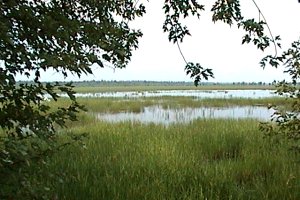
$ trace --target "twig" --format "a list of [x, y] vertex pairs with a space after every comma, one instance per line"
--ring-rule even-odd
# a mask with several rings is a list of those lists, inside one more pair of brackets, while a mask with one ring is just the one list
[[266, 18], [264, 16], [259, 7], [255, 1], [256, 0], [252, 0], [252, 1], [258, 10], [259, 12], [259, 16], [261, 16], [265, 22], [268, 30], [272, 39], [273, 45], [274, 43], [275, 53], [275, 58], [277, 55], [277, 48], [274, 37], [273, 36], [273, 35], [268, 23], [267, 22]]
[[182, 57], [185, 63], [188, 64], [188, 63], [182, 51], [178, 41], [176, 41], [177, 46]]

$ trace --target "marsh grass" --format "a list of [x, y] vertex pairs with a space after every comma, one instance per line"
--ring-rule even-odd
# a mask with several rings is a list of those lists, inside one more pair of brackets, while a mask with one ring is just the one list
[[79, 86], [75, 87], [75, 91], [79, 93], [88, 93], [109, 92], [117, 92], [134, 91], [138, 92], [147, 91], [170, 90], [251, 90], [255, 89], [259, 90], [270, 89], [275, 89], [275, 87], [271, 85], [234, 85], [230, 84], [214, 85], [200, 85], [197, 87], [191, 84], [192, 85], [147, 85], [143, 84], [135, 85], [104, 85], [98, 84], [100, 85], [90, 86]]
[[167, 127], [160, 125], [135, 123], [131, 122], [113, 124], [86, 119], [85, 123], [64, 131], [77, 133], [90, 132], [90, 139], [86, 141], [87, 149], [82, 149], [75, 147], [67, 149], [54, 157], [48, 169], [65, 175], [65, 182], [56, 184], [50, 180], [45, 180], [48, 184], [52, 184], [56, 187], [52, 192], [57, 195], [58, 199], [300, 199], [300, 184], [299, 157], [288, 151], [284, 143], [276, 146], [263, 138], [257, 127], [259, 122], [252, 120], [202, 120], [194, 121], [189, 124], [175, 124]]
[[[213, 99], [201, 100], [190, 97], [152, 97], [150, 98], [129, 99], [113, 98], [78, 98], [79, 102], [87, 106], [88, 112], [80, 112], [78, 122], [68, 122], [70, 129], [59, 129], [63, 141], [65, 133], [89, 133], [89, 138], [86, 142], [86, 149], [71, 146], [53, 157], [44, 170], [58, 174], [61, 178], [44, 178], [43, 173], [39, 171], [35, 178], [54, 188], [49, 191], [55, 199], [300, 199], [300, 174], [299, 157], [288, 150], [288, 145], [284, 142], [278, 143], [263, 138], [263, 134], [258, 129], [258, 121], [253, 120], [205, 119], [193, 121], [187, 124], [172, 124], [168, 126], [133, 122], [111, 123], [96, 120], [89, 112], [106, 112], [137, 111], [146, 106], [161, 104], [162, 106], [177, 107], [224, 106], [237, 105], [267, 105], [273, 103], [287, 105], [283, 98], [255, 99]], [[53, 107], [68, 104], [68, 99], [62, 99], [57, 102], [48, 102]]]
[[[146, 106], [160, 105], [165, 108], [170, 107], [168, 108], [197, 107], [219, 107], [242, 106], [262, 106], [277, 105], [286, 107], [290, 107], [291, 101], [284, 98], [279, 98], [279, 97], [256, 99], [240, 98], [222, 99], [224, 98], [203, 99], [199, 99], [192, 97], [176, 97], [167, 96], [163, 97], [152, 97], [132, 99], [120, 98], [78, 98], [78, 102], [85, 106], [89, 112], [107, 112], [111, 113], [122, 112], [139, 112]], [[66, 98], [62, 98], [57, 102], [51, 101], [46, 103], [53, 107], [62, 106], [60, 107], [70, 104], [70, 100]]]

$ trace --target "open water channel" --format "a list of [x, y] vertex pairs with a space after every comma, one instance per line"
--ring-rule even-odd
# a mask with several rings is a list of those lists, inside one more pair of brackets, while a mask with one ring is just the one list
[[187, 107], [183, 108], [164, 108], [158, 105], [156, 106], [145, 107], [138, 113], [133, 112], [109, 113], [100, 113], [96, 114], [97, 119], [102, 120], [113, 122], [132, 121], [138, 121], [144, 123], [148, 123], [163, 124], [167, 125], [173, 123], [187, 123], [193, 120], [198, 119], [211, 119], [224, 118], [235, 119], [252, 118], [262, 120], [264, 121], [270, 118], [274, 111], [265, 107], [256, 106], [228, 107], [207, 107], [191, 108]]
[[[201, 119], [224, 118], [235, 119], [252, 118], [264, 121], [269, 119], [274, 112], [274, 110], [261, 106], [244, 106], [222, 107], [201, 107], [193, 108], [189, 107], [175, 108], [165, 108], [159, 105], [145, 107], [139, 112], [131, 112], [109, 113], [94, 113], [97, 119], [111, 122], [134, 121], [138, 121], [144, 123], [148, 123], [163, 124], [167, 125], [173, 123], [187, 123], [197, 119]], [[173, 96], [190, 96], [195, 97], [199, 100], [206, 98], [255, 98], [253, 99], [273, 97], [277, 95], [271, 90], [213, 90], [209, 91], [193, 90], [163, 90], [153, 92], [149, 91], [143, 92], [126, 92], [104, 93], [96, 93], [78, 94], [78, 96], [85, 97], [107, 97], [130, 98], [152, 97]]]
[[139, 91], [117, 92], [112, 92], [90, 93], [77, 93], [76, 96], [79, 97], [107, 97], [126, 98], [130, 98], [151, 97], [174, 96], [179, 96], [203, 98], [253, 98], [255, 99], [260, 98], [264, 98], [277, 96], [274, 92], [274, 90], [160, 90], [156, 91]]

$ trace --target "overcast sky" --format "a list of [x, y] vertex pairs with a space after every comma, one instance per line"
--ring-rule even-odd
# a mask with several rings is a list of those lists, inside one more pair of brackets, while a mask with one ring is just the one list
[[[273, 47], [263, 53], [258, 50], [252, 45], [241, 45], [243, 31], [219, 22], [215, 24], [211, 21], [211, 5], [206, 5], [206, 11], [203, 12], [200, 20], [194, 18], [186, 21], [192, 35], [191, 37], [187, 37], [181, 45], [181, 48], [187, 60], [194, 62], [198, 62], [204, 67], [212, 68], [216, 78], [209, 81], [222, 82], [238, 82], [242, 81], [249, 82], [256, 81], [271, 82], [274, 80], [282, 80], [284, 77], [281, 69], [273, 69], [269, 67], [263, 70], [259, 65], [259, 60], [269, 53], [274, 53]], [[131, 25], [142, 30], [144, 35], [139, 41], [139, 49], [133, 52], [133, 57], [126, 69], [117, 69], [93, 67], [95, 75], [83, 76], [80, 80], [141, 80], [164, 81], [192, 81], [185, 74], [184, 70], [185, 64], [176, 45], [168, 42], [167, 34], [162, 32], [162, 25], [164, 20], [164, 16], [162, 8], [164, 0], [150, 0], [145, 2], [147, 12], [144, 17], [131, 23]], [[283, 47], [288, 47], [291, 42], [298, 39], [300, 35], [300, 3], [296, 0], [256, 0], [268, 23], [274, 35], [281, 35]], [[258, 19], [258, 12], [252, 0], [241, 0], [242, 11], [245, 17]], [[49, 72], [41, 76], [44, 81], [63, 80], [61, 75], [53, 72]], [[65, 80], [79, 80], [77, 77], [70, 77]]]

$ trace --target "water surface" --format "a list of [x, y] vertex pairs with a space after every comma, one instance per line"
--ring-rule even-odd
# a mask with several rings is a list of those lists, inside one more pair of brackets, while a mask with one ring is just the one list
[[131, 98], [150, 97], [173, 96], [182, 96], [202, 98], [255, 98], [253, 99], [263, 98], [274, 97], [278, 95], [274, 94], [274, 90], [159, 90], [157, 91], [143, 91], [139, 92], [135, 91], [123, 92], [114, 92], [92, 93], [77, 93], [76, 96], [81, 97], [116, 97]]
[[274, 112], [274, 110], [259, 106], [246, 106], [224, 107], [210, 107], [188, 108], [164, 108], [161, 106], [158, 105], [154, 106], [145, 107], [138, 113], [129, 112], [113, 113], [99, 113], [95, 116], [100, 120], [112, 122], [132, 121], [136, 121], [144, 123], [168, 124], [175, 123], [187, 123], [193, 120], [198, 119], [215, 119], [220, 118], [239, 119], [252, 118], [262, 120], [268, 120]]

